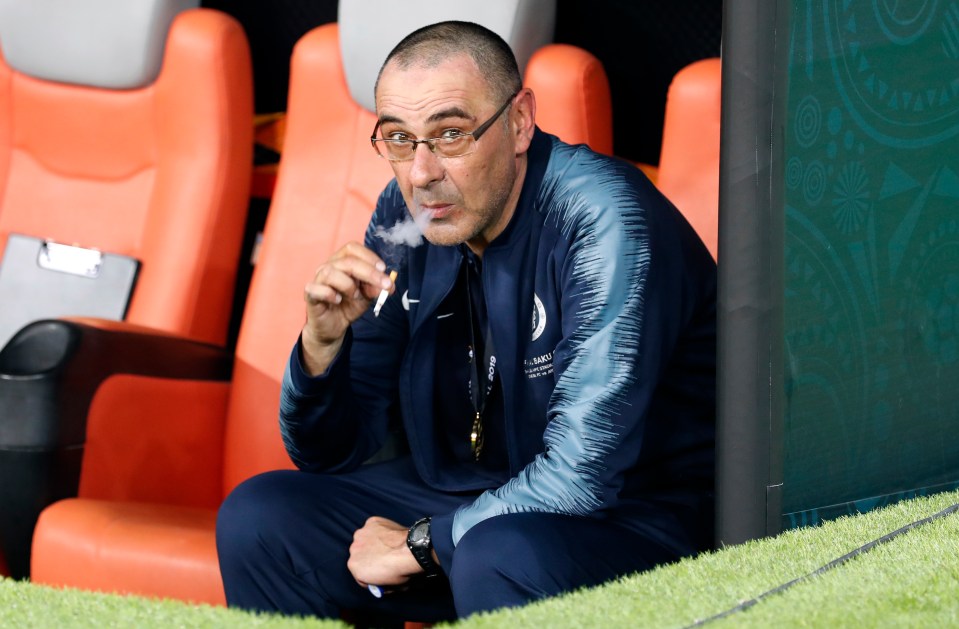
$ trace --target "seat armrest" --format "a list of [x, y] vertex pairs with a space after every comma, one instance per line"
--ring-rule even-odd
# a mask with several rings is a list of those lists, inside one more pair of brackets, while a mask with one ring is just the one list
[[86, 411], [96, 390], [107, 377], [118, 374], [198, 380], [230, 380], [233, 356], [220, 347], [187, 339], [144, 327], [108, 320], [78, 318], [37, 321], [26, 326], [16, 334], [0, 352], [0, 448], [72, 447], [84, 443]]
[[27, 577], [32, 530], [41, 509], [57, 500], [77, 494], [90, 404], [102, 382], [114, 375], [127, 374], [176, 379], [228, 381], [232, 370], [232, 355], [219, 347], [120, 322], [92, 319], [64, 319], [33, 322], [19, 331], [0, 352], [0, 551], [6, 558], [12, 577]]

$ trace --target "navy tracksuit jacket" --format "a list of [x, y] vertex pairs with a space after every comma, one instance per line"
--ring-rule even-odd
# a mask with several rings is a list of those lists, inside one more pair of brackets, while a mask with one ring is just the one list
[[[487, 490], [454, 513], [431, 513], [433, 542], [444, 566], [461, 536], [477, 523], [500, 514], [537, 511], [609, 519], [650, 533], [664, 546], [683, 554], [711, 543], [715, 416], [716, 268], [710, 254], [680, 214], [634, 166], [561, 141], [537, 130], [518, 207], [508, 227], [483, 253], [481, 278], [497, 360], [502, 447], [508, 464], [491, 471], [448, 454], [448, 418], [435, 415], [437, 396], [466, 395], [465, 388], [437, 382], [437, 361], [447, 360], [448, 348], [439, 346], [441, 318], [464, 261], [461, 247], [389, 247], [375, 234], [405, 219], [408, 213], [395, 180], [381, 194], [365, 242], [398, 271], [397, 290], [376, 319], [370, 311], [354, 324], [341, 353], [325, 376], [310, 379], [302, 372], [295, 349], [282, 386], [281, 427], [287, 449], [297, 466], [308, 471], [343, 472], [355, 469], [382, 446], [392, 425], [402, 425], [418, 474], [429, 487], [443, 491]], [[660, 521], [638, 506], [651, 501], [693, 513], [679, 528], [670, 518]]]

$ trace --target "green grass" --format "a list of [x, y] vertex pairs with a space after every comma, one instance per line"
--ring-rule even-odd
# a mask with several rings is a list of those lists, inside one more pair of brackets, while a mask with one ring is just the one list
[[[472, 617], [455, 625], [463, 628], [514, 627], [536, 629], [566, 627], [684, 627], [747, 601], [785, 582], [807, 574], [834, 559], [874, 539], [959, 502], [959, 491], [903, 502], [859, 516], [842, 518], [817, 527], [789, 531], [777, 537], [735, 546], [636, 575], [606, 585], [520, 608]], [[906, 533], [823, 574], [804, 580], [782, 593], [767, 597], [748, 609], [705, 625], [711, 627], [829, 626], [906, 627], [959, 626], [959, 514], [952, 514]], [[232, 610], [73, 591], [62, 591], [6, 580], [0, 581], [0, 627], [343, 627], [339, 622], [250, 615]]]

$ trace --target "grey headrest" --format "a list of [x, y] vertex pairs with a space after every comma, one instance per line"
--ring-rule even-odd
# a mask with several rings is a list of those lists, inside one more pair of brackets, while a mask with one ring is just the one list
[[199, 6], [199, 0], [0, 0], [0, 45], [9, 66], [22, 73], [45, 80], [116, 89], [130, 89], [150, 85], [159, 74], [170, 24], [179, 12]]
[[416, 29], [429, 24], [450, 20], [470, 21], [483, 25], [501, 36], [512, 48], [522, 73], [534, 51], [553, 40], [555, 20], [555, 0], [340, 0], [338, 18], [341, 52], [348, 85], [353, 99], [370, 111], [375, 111], [374, 86], [376, 77], [387, 55], [402, 38]]

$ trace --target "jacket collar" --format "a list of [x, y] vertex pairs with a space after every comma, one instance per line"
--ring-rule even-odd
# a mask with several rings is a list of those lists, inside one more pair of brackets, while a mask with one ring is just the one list
[[505, 248], [510, 246], [526, 232], [535, 211], [535, 203], [538, 197], [548, 162], [552, 143], [552, 136], [543, 132], [537, 127], [534, 131], [534, 135], [527, 154], [527, 167], [524, 181], [514, 214], [504, 231], [489, 244], [486, 250]]
[[[494, 250], [507, 249], [517, 242], [522, 242], [523, 236], [527, 233], [536, 210], [535, 206], [548, 162], [554, 138], [536, 128], [528, 153], [526, 174], [514, 214], [504, 231], [487, 246], [486, 254]], [[418, 317], [412, 324], [414, 330], [418, 328], [426, 317], [432, 316], [442, 301], [454, 286], [463, 260], [463, 254], [460, 246], [438, 246], [427, 243], [420, 307], [417, 309]]]

